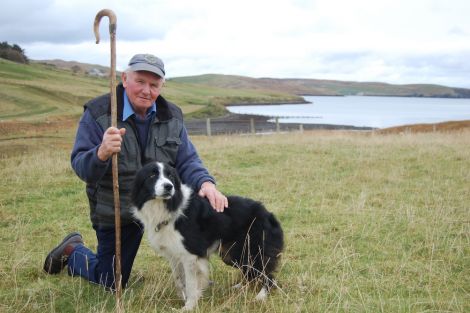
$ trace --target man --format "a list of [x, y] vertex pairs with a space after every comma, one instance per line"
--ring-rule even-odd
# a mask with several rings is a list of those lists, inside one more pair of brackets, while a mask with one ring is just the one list
[[137, 54], [130, 60], [128, 69], [122, 74], [122, 84], [117, 85], [117, 98], [118, 128], [110, 127], [110, 94], [98, 97], [85, 104], [85, 111], [80, 121], [71, 158], [72, 166], [78, 176], [86, 182], [86, 189], [90, 207], [90, 217], [97, 236], [98, 245], [96, 254], [85, 246], [81, 235], [75, 232], [66, 236], [62, 242], [50, 252], [45, 261], [44, 270], [50, 274], [60, 273], [67, 264], [69, 274], [82, 276], [92, 282], [103, 285], [111, 290], [115, 288], [114, 273], [115, 239], [113, 188], [111, 164], [111, 156], [115, 153], [120, 153], [118, 158], [122, 229], [121, 236], [122, 245], [121, 252], [122, 286], [126, 287], [143, 234], [142, 226], [134, 220], [130, 211], [130, 193], [135, 174], [143, 165], [151, 161], [168, 162], [176, 168], [183, 182], [191, 186], [200, 196], [208, 198], [214, 209], [221, 213], [228, 204], [227, 198], [216, 189], [214, 179], [204, 167], [185, 129], [181, 110], [175, 105], [165, 100], [160, 94], [163, 86], [165, 74], [164, 65], [160, 59], [150, 54]]

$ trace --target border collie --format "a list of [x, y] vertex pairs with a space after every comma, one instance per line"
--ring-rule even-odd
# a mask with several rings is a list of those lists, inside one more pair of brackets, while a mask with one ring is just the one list
[[209, 256], [217, 251], [225, 263], [240, 269], [244, 278], [249, 282], [256, 280], [261, 282], [262, 287], [255, 299], [260, 300], [265, 299], [271, 287], [275, 285], [273, 274], [277, 266], [283, 247], [283, 232], [281, 226], [272, 213], [269, 213], [261, 203], [250, 199], [234, 196], [228, 196], [228, 206], [223, 213], [216, 212], [205, 198], [200, 197], [190, 188], [181, 182], [175, 169], [166, 163], [148, 163], [137, 173], [132, 193], [133, 215], [144, 224], [151, 247], [170, 261], [173, 276], [180, 296], [185, 302], [183, 309], [190, 310], [195, 307], [204, 290], [209, 284]]

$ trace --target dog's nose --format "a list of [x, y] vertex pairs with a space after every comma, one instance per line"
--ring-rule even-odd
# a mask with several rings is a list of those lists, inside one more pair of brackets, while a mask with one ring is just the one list
[[173, 185], [168, 183], [166, 183], [163, 185], [163, 189], [167, 192], [169, 192], [173, 189]]

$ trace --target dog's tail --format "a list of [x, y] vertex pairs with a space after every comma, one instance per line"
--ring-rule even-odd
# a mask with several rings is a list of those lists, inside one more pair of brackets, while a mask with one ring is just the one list
[[[267, 211], [261, 202], [251, 201], [244, 201], [244, 206], [241, 206], [239, 210], [233, 210], [232, 220], [248, 222], [248, 224], [238, 224], [232, 229], [231, 236], [224, 238], [219, 252], [222, 258], [225, 263], [240, 268], [244, 277], [248, 281], [261, 281], [263, 288], [258, 299], [264, 297], [275, 284], [273, 275], [278, 265], [284, 246], [284, 237], [282, 228], [279, 222], [273, 214]], [[228, 201], [233, 205], [237, 199], [232, 201]]]
[[282, 253], [284, 246], [284, 238], [283, 231], [279, 222], [276, 218], [273, 213], [268, 213], [268, 217], [263, 221], [262, 246], [261, 244], [263, 250], [262, 257], [263, 270], [269, 280], [268, 284], [271, 288], [272, 274], [276, 269]]
[[271, 288], [276, 285], [273, 274], [277, 268], [284, 246], [284, 237], [282, 228], [279, 222], [273, 214], [264, 210], [263, 214], [256, 219], [253, 224], [253, 230], [251, 234], [250, 252], [252, 268], [245, 272], [249, 280], [256, 279], [260, 281], [262, 285], [260, 292], [256, 296], [255, 300], [264, 300], [267, 296]]

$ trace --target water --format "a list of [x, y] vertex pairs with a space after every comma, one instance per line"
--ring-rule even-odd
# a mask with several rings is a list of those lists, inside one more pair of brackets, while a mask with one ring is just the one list
[[457, 120], [470, 120], [470, 99], [434, 98], [390, 97], [376, 97], [354, 96], [339, 97], [321, 96], [305, 96], [305, 100], [312, 103], [306, 104], [256, 105], [227, 107], [231, 113], [260, 115], [274, 117], [278, 117], [281, 123], [348, 125], [360, 127], [367, 127], [382, 128], [403, 125], [422, 123], [434, 123]]

